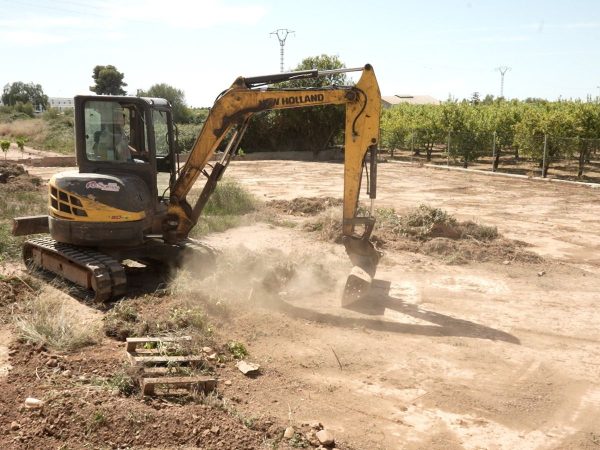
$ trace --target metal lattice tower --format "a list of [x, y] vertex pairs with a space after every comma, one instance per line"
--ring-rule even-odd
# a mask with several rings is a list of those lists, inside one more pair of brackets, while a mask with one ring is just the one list
[[500, 72], [501, 76], [500, 96], [502, 99], [504, 96], [504, 77], [506, 72], [510, 70], [511, 70], [511, 68], [507, 66], [501, 66], [496, 68], [496, 70]]
[[270, 33], [270, 35], [274, 35], [278, 38], [280, 46], [280, 72], [284, 72], [284, 48], [287, 37], [291, 34], [295, 34], [295, 32], [291, 30], [285, 29], [278, 29]]

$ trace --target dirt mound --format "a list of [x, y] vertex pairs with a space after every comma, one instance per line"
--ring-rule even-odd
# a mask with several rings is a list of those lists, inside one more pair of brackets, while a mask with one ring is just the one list
[[20, 165], [8, 162], [2, 161], [0, 163], [0, 189], [13, 192], [16, 191], [33, 191], [38, 189], [41, 184], [41, 179], [38, 177], [29, 175], [29, 173]]
[[0, 323], [6, 323], [11, 320], [12, 312], [12, 307], [15, 303], [24, 301], [32, 294], [33, 290], [31, 286], [31, 280], [26, 281], [18, 277], [12, 276], [5, 277], [0, 275]]
[[[469, 221], [459, 221], [442, 210], [424, 205], [400, 215], [390, 208], [376, 210], [376, 225], [371, 239], [379, 248], [420, 253], [437, 257], [449, 264], [462, 264], [474, 261], [491, 261], [502, 262], [507, 260], [534, 263], [541, 262], [541, 257], [525, 249], [527, 243], [502, 238], [498, 233], [497, 228]], [[331, 211], [322, 214], [315, 220], [305, 224], [305, 230], [319, 233], [322, 239], [332, 242], [341, 242], [341, 221], [338, 213]]]
[[[318, 443], [309, 441], [310, 429], [300, 429], [293, 439], [282, 439], [286, 425], [265, 414], [243, 413], [238, 405], [260, 400], [250, 398], [254, 379], [244, 377], [235, 366], [240, 354], [247, 357], [248, 353], [243, 344], [233, 341], [225, 342], [215, 329], [208, 329], [207, 318], [201, 310], [205, 303], [196, 295], [167, 295], [159, 297], [151, 295], [134, 299], [127, 299], [115, 305], [113, 315], [123, 322], [134, 324], [143, 335], [183, 334], [192, 335], [189, 349], [195, 354], [204, 354], [198, 348], [210, 346], [216, 357], [206, 357], [198, 370], [219, 380], [216, 392], [206, 395], [199, 393], [142, 397], [138, 383], [138, 375], [127, 359], [123, 344], [110, 339], [72, 353], [56, 352], [42, 344], [32, 344], [21, 341], [12, 345], [9, 351], [11, 369], [6, 377], [0, 379], [0, 415], [5, 432], [0, 435], [0, 448], [80, 448], [80, 443], [85, 442], [93, 448], [173, 448], [187, 447], [236, 449], [317, 447]], [[27, 409], [23, 403], [28, 396], [44, 401], [42, 410]], [[262, 376], [270, 377], [269, 366], [260, 369]], [[186, 374], [195, 369], [191, 366], [185, 368]]]
[[[261, 447], [265, 440], [278, 437], [284, 431], [269, 420], [254, 419], [250, 427], [228, 412], [219, 396], [198, 397], [195, 401], [182, 404], [175, 401], [142, 398], [138, 395], [127, 396], [127, 390], [122, 388], [127, 376], [124, 372], [124, 350], [116, 348], [91, 348], [74, 355], [65, 356], [46, 352], [44, 348], [19, 344], [12, 348], [10, 363], [13, 368], [0, 384], [3, 393], [0, 404], [4, 432], [0, 437], [0, 448], [79, 448], [83, 441], [95, 448], [130, 448], [130, 446], [168, 448], [184, 446], [198, 446], [204, 448], [252, 449]], [[45, 404], [41, 410], [27, 409], [21, 405], [30, 396], [43, 400]]]
[[273, 200], [266, 203], [266, 206], [284, 214], [305, 216], [310, 215], [315, 215], [329, 208], [342, 205], [343, 201], [337, 198], [329, 197], [322, 198], [318, 197], [299, 197], [291, 200]]

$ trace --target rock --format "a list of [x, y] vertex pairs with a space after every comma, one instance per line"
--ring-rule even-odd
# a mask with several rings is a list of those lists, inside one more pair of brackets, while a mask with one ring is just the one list
[[13, 421], [10, 426], [10, 428], [12, 431], [16, 431], [20, 429], [20, 426], [18, 422], [14, 421]]
[[503, 263], [505, 265], [509, 265], [510, 263], [510, 261], [508, 260], [504, 260]]
[[214, 354], [210, 354], [208, 357], [209, 360], [216, 360], [217, 358], [217, 353], [212, 353]]
[[313, 421], [307, 424], [312, 428], [312, 429], [319, 430], [323, 429], [323, 425], [318, 421]]
[[244, 375], [253, 374], [259, 371], [260, 367], [258, 364], [250, 363], [247, 362], [243, 360], [240, 360], [236, 365], [236, 366]]
[[211, 354], [213, 353], [213, 349], [210, 347], [203, 347], [202, 350], [204, 353]]
[[71, 372], [68, 368], [66, 371], [65, 369], [62, 373], [62, 375], [67, 377], [71, 375]]
[[44, 402], [41, 400], [35, 398], [29, 397], [25, 400], [25, 407], [29, 409], [39, 409], [43, 407]]
[[324, 429], [317, 432], [316, 436], [320, 443], [325, 446], [330, 446], [334, 445], [335, 442], [333, 434], [331, 431]]
[[286, 439], [290, 439], [294, 436], [295, 432], [295, 430], [293, 426], [290, 426], [285, 429], [283, 437]]
[[56, 367], [58, 364], [57, 360], [52, 358], [51, 358], [47, 360], [46, 365], [49, 367]]
[[546, 273], [545, 271], [541, 271], [536, 274], [540, 277], [545, 275]]
[[211, 429], [206, 429], [202, 432], [202, 436], [206, 437], [207, 436], [209, 435], [211, 431], [209, 430]]
[[210, 432], [216, 435], [218, 435], [220, 431], [220, 428], [217, 426], [213, 426], [210, 430]]
[[232, 385], [232, 381], [231, 380], [227, 380], [223, 383], [227, 386], [231, 386]]

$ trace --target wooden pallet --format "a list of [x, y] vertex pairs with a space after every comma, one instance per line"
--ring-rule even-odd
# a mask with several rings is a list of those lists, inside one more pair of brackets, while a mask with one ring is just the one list
[[161, 355], [159, 349], [152, 348], [148, 349], [142, 347], [149, 343], [165, 346], [165, 344], [191, 341], [191, 336], [182, 337], [164, 337], [126, 338], [126, 351], [132, 365], [140, 367], [140, 384], [143, 395], [157, 395], [157, 388], [161, 388], [161, 392], [165, 392], [170, 394], [196, 392], [208, 393], [214, 390], [217, 384], [216, 379], [208, 376], [187, 375], [177, 376], [172, 376], [175, 367], [191, 367], [199, 365], [205, 362], [205, 357], [195, 355], [177, 356]]

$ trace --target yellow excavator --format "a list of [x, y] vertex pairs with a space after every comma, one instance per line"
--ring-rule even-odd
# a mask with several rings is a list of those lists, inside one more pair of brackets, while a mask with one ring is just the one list
[[[185, 163], [179, 168], [176, 133], [170, 105], [165, 99], [124, 96], [75, 96], [75, 136], [78, 171], [55, 174], [49, 181], [49, 215], [14, 218], [13, 235], [48, 234], [31, 238], [24, 243], [23, 254], [26, 265], [42, 268], [93, 292], [95, 300], [104, 301], [127, 294], [127, 279], [123, 260], [136, 261], [144, 265], [153, 264], [181, 265], [188, 254], [204, 256], [208, 265], [214, 264], [214, 252], [189, 236], [209, 198], [238, 149], [251, 117], [262, 111], [330, 105], [345, 105], [344, 185], [343, 192], [343, 243], [354, 267], [348, 278], [342, 303], [347, 304], [361, 297], [369, 288], [381, 255], [369, 240], [374, 225], [373, 200], [376, 195], [377, 160], [380, 114], [380, 93], [373, 67], [367, 65], [357, 69], [308, 70], [253, 77], [238, 77], [232, 85], [218, 96]], [[285, 81], [319, 77], [361, 70], [361, 77], [355, 85], [312, 88], [283, 88], [270, 86]], [[371, 210], [360, 217], [358, 204], [362, 181], [365, 171]], [[199, 197], [192, 201], [187, 197], [199, 176], [206, 177]], [[168, 173], [168, 187], [161, 193], [157, 177], [161, 171]]]

